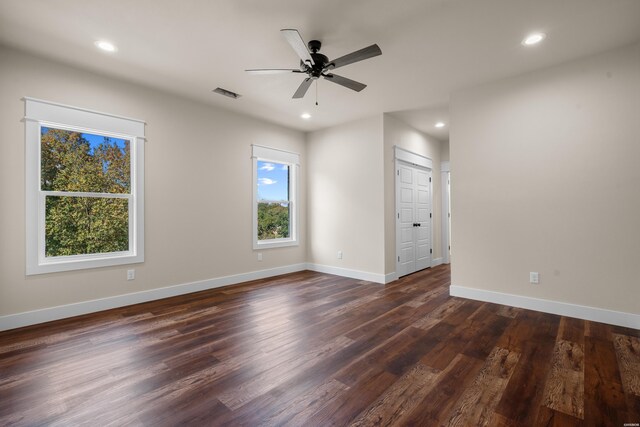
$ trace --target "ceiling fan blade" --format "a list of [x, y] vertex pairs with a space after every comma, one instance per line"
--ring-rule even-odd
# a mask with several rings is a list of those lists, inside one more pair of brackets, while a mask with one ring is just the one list
[[302, 60], [306, 62], [310, 62], [314, 66], [314, 62], [308, 49], [306, 44], [303, 40], [298, 31], [294, 29], [282, 29], [281, 32], [287, 41]]
[[369, 46], [336, 59], [330, 62], [325, 69], [334, 69], [373, 57], [377, 56], [382, 54], [381, 50], [377, 44], [372, 44], [374, 45]]
[[343, 86], [353, 90], [359, 92], [364, 89], [367, 85], [338, 75], [332, 74], [327, 74], [322, 76], [327, 80], [332, 82]]
[[244, 70], [250, 74], [262, 75], [269, 74], [275, 74], [298, 73], [302, 73], [302, 71], [298, 69], [246, 69], [248, 70]]
[[303, 98], [311, 84], [312, 84], [313, 80], [312, 78], [306, 78], [301, 84], [296, 91], [293, 96], [294, 99], [301, 98]]

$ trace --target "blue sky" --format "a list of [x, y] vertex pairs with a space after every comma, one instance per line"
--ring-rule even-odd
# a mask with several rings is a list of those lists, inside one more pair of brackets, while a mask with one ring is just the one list
[[[82, 133], [81, 136], [90, 143], [91, 151], [92, 153], [93, 149], [103, 142], [105, 136], [86, 133]], [[111, 143], [116, 145], [122, 150], [124, 150], [125, 143], [124, 139], [115, 138], [110, 136]], [[46, 127], [41, 127], [41, 135], [44, 135], [50, 129]]]
[[289, 173], [288, 166], [283, 164], [273, 162], [261, 161], [257, 161], [258, 175], [258, 199], [265, 200], [288, 200], [288, 175]]

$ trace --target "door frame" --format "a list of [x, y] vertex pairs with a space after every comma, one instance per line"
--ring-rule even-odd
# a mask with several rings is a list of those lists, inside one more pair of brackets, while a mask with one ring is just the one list
[[394, 177], [395, 183], [394, 187], [395, 191], [395, 226], [396, 242], [395, 257], [396, 273], [398, 276], [400, 269], [399, 263], [400, 245], [400, 223], [399, 219], [400, 211], [400, 193], [398, 189], [399, 183], [399, 168], [400, 162], [423, 169], [428, 170], [432, 178], [429, 185], [429, 201], [431, 209], [429, 223], [431, 258], [431, 267], [433, 263], [433, 161], [429, 158], [418, 154], [395, 145], [394, 148]]
[[449, 161], [441, 161], [442, 209], [442, 222], [441, 226], [442, 234], [442, 245], [443, 263], [448, 264], [450, 263], [450, 213], [451, 215], [450, 206], [450, 165]]

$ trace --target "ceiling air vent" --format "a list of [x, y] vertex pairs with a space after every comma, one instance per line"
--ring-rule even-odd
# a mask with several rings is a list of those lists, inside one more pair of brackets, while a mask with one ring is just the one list
[[215, 93], [216, 93], [235, 99], [236, 99], [242, 96], [241, 95], [231, 91], [218, 87], [212, 91]]

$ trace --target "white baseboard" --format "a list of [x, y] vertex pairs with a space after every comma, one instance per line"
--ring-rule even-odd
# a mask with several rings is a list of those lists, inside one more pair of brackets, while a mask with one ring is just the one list
[[636, 314], [616, 311], [594, 307], [578, 305], [568, 303], [523, 296], [465, 287], [454, 285], [450, 285], [450, 295], [453, 296], [529, 309], [537, 311], [604, 323], [636, 329], [640, 329], [640, 315]]
[[432, 259], [431, 267], [433, 267], [437, 266], [441, 264], [443, 264], [443, 259], [441, 256], [440, 258], [436, 258]]
[[390, 273], [385, 275], [385, 280], [384, 284], [386, 284], [399, 279], [399, 277], [397, 273], [395, 272]]
[[389, 275], [367, 272], [324, 265], [309, 263], [307, 263], [307, 269], [309, 270], [346, 277], [369, 281], [382, 284], [388, 283], [387, 281], [387, 276], [393, 277]]
[[0, 317], [0, 331], [12, 329], [100, 311], [176, 296], [219, 287], [305, 270], [308, 266], [304, 263], [215, 278], [122, 295], [87, 301], [26, 312], [3, 316]]

